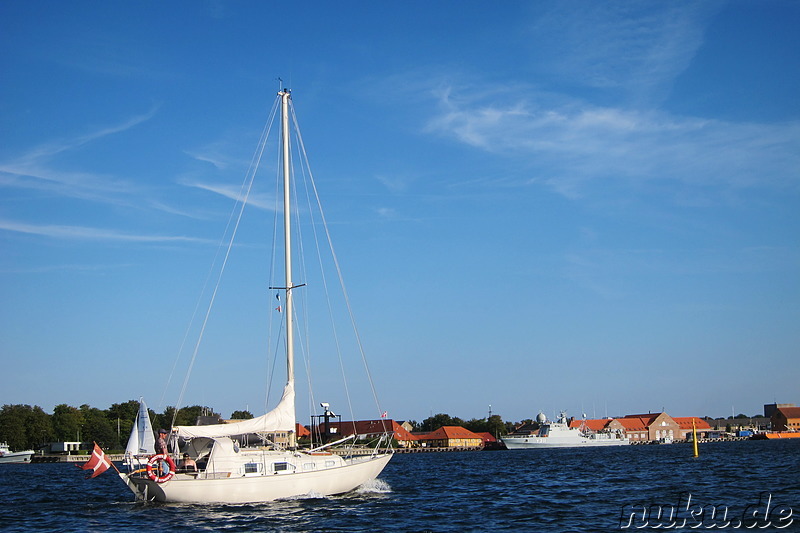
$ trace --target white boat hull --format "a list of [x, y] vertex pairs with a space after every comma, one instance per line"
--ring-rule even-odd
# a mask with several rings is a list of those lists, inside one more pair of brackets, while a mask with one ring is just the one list
[[582, 423], [580, 427], [570, 427], [566, 414], [563, 410], [556, 422], [548, 421], [543, 412], [536, 416], [539, 425], [538, 434], [517, 433], [500, 438], [508, 449], [559, 448], [598, 447], [628, 445], [630, 441], [621, 431], [607, 431], [591, 432], [586, 429]]
[[4, 453], [0, 458], [0, 464], [11, 463], [30, 463], [31, 459], [35, 452], [32, 450], [26, 450], [28, 451], [16, 452], [12, 452]]
[[618, 446], [631, 444], [628, 439], [596, 439], [585, 437], [581, 437], [577, 439], [562, 439], [547, 437], [530, 436], [530, 437], [509, 437], [501, 439], [508, 449], [554, 448], [595, 447]]
[[347, 462], [342, 466], [321, 470], [305, 472], [266, 474], [249, 477], [243, 476], [204, 479], [187, 474], [178, 474], [167, 482], [157, 483], [151, 479], [120, 474], [120, 476], [140, 499], [151, 501], [187, 503], [229, 503], [233, 504], [263, 502], [308, 495], [323, 496], [346, 493], [377, 477], [389, 461], [392, 453], [358, 458]]

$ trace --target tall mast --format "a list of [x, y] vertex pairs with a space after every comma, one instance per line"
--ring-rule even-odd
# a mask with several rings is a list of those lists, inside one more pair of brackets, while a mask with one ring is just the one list
[[287, 345], [287, 382], [294, 383], [293, 313], [292, 288], [291, 238], [290, 227], [291, 222], [290, 209], [290, 157], [289, 134], [289, 107], [290, 93], [289, 89], [282, 89], [278, 94], [281, 98], [282, 126], [283, 170], [284, 213], [285, 291], [285, 310]]

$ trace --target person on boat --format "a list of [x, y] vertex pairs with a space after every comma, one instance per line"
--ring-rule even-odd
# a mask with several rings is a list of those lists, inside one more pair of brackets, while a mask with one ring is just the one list
[[191, 471], [198, 472], [198, 467], [195, 461], [190, 456], [188, 453], [183, 453], [183, 459], [181, 465], [182, 469], [187, 472]]
[[156, 454], [161, 454], [168, 455], [168, 450], [167, 446], [166, 437], [168, 433], [166, 429], [159, 429], [158, 433], [159, 435], [156, 441], [155, 446], [155, 450]]
[[[158, 432], [159, 436], [155, 443], [155, 453], [167, 456], [169, 453], [166, 439], [168, 434], [168, 430], [161, 428]], [[169, 471], [170, 465], [164, 460], [158, 462], [158, 468], [159, 476], [162, 476]]]

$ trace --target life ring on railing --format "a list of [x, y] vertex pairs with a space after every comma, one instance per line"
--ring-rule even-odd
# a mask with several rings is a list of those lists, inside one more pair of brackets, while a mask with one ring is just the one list
[[[169, 455], [163, 454], [158, 454], [150, 457], [146, 467], [147, 474], [150, 479], [158, 483], [163, 483], [170, 480], [175, 475], [176, 469], [175, 463]], [[161, 462], [166, 462], [169, 468], [166, 473], [158, 474], [162, 471]]]

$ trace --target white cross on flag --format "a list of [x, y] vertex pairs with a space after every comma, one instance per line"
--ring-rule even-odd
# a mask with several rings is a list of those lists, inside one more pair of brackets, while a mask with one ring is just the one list
[[93, 470], [93, 474], [86, 479], [93, 478], [101, 474], [111, 467], [111, 461], [106, 456], [101, 448], [95, 443], [90, 459], [84, 465], [76, 465], [83, 470]]

